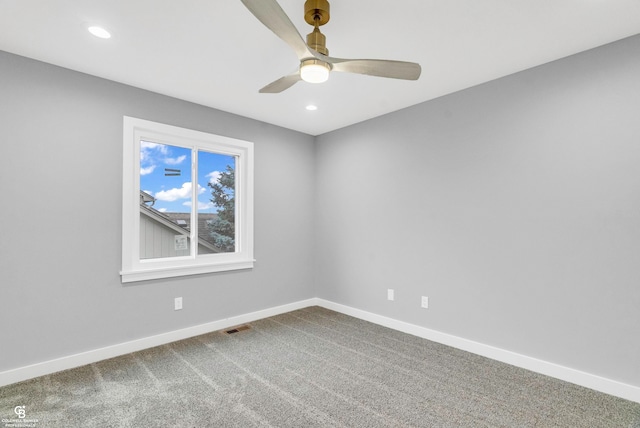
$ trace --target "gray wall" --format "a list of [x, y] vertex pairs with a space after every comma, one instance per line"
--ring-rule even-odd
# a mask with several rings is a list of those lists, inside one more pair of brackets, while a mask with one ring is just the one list
[[[640, 35], [628, 39], [321, 136], [317, 140], [317, 242], [316, 295], [332, 301], [635, 385], [640, 382]], [[430, 309], [420, 309], [420, 295], [430, 296]], [[396, 301], [386, 301], [386, 288], [395, 288]]]
[[[317, 296], [347, 305], [640, 386], [640, 270], [640, 181], [637, 173], [640, 162], [640, 37], [635, 37], [316, 138], [0, 52], [0, 121], [3, 243], [0, 247], [0, 371]], [[256, 266], [253, 270], [122, 285], [119, 278], [121, 246], [122, 119], [123, 114], [256, 142]], [[173, 297], [183, 296], [185, 310], [173, 312]], [[419, 308], [420, 295], [431, 297], [430, 310]], [[386, 288], [396, 289], [395, 302], [386, 301]]]
[[[313, 297], [313, 216], [314, 156], [313, 137], [163, 96], [0, 52], [0, 138], [2, 150], [0, 170], [2, 243], [0, 247], [0, 371], [18, 367]], [[140, 118], [255, 142], [255, 268], [251, 271], [206, 275], [122, 285], [120, 281], [121, 255], [122, 115]], [[173, 311], [173, 298], [183, 296], [184, 310]]]

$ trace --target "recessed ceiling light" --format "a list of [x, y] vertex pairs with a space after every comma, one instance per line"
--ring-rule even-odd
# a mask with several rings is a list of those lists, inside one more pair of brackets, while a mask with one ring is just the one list
[[306, 109], [310, 111], [314, 111], [318, 109], [319, 108], [315, 105], [311, 104], [306, 106]]
[[96, 26], [92, 26], [88, 28], [88, 31], [95, 36], [100, 38], [107, 39], [111, 37], [111, 35], [108, 31], [101, 27]]

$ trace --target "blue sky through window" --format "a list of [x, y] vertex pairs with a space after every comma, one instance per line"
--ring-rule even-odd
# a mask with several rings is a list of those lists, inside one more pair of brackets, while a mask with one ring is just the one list
[[[140, 189], [157, 199], [153, 208], [163, 212], [190, 212], [192, 188], [191, 165], [192, 151], [188, 148], [149, 142], [141, 141], [140, 150]], [[235, 157], [223, 154], [200, 151], [198, 155], [198, 176], [196, 181], [198, 185], [198, 212], [216, 213], [218, 208], [211, 203], [211, 188], [206, 185], [210, 182], [216, 182], [221, 172], [225, 171], [228, 165], [235, 169]]]

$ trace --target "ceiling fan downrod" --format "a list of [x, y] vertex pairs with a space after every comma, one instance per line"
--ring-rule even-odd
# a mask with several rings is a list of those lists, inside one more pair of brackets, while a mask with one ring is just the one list
[[305, 14], [304, 15], [305, 21], [309, 24], [314, 26], [314, 30], [306, 36], [307, 45], [311, 48], [326, 56], [330, 55], [326, 46], [326, 37], [320, 31], [319, 27], [326, 24], [330, 19], [330, 6], [328, 0], [306, 0], [304, 7]]

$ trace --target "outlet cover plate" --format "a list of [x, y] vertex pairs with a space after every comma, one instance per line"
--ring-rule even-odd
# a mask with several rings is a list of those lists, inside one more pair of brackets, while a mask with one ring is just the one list
[[426, 309], [427, 308], [429, 307], [429, 297], [425, 296], [422, 296], [421, 303], [421, 307]]

